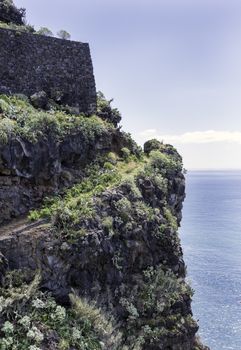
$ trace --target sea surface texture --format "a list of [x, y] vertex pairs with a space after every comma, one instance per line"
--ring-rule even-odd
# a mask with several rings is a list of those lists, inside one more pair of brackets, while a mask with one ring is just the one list
[[188, 278], [195, 292], [192, 308], [195, 318], [199, 320], [200, 329], [199, 333], [203, 342], [213, 350], [241, 350], [241, 171], [191, 171], [186, 175], [187, 195], [183, 212], [183, 219], [180, 234], [188, 271]]

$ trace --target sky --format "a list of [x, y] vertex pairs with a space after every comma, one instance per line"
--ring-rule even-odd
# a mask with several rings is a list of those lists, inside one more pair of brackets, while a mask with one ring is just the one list
[[71, 39], [90, 43], [97, 89], [102, 91], [108, 99], [114, 98], [113, 104], [122, 112], [122, 128], [131, 134], [140, 145], [150, 138], [157, 138], [162, 141], [173, 144], [183, 156], [185, 169], [241, 169], [241, 0], [80, 0], [15, 0], [16, 6], [27, 8], [27, 21], [37, 29], [44, 25], [55, 33], [62, 28], [71, 34]]

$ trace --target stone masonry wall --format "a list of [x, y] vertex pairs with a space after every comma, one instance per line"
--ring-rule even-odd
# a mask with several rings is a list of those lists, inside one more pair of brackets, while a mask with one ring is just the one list
[[78, 107], [80, 112], [90, 114], [96, 111], [96, 93], [95, 82], [91, 57], [88, 44], [33, 34], [20, 32], [12, 30], [0, 29], [0, 93], [21, 93], [29, 96], [39, 91], [43, 90], [53, 99], [69, 106]]

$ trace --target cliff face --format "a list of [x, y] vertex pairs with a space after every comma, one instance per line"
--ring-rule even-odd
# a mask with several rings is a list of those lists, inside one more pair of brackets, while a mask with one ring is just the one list
[[[180, 155], [171, 147], [154, 141], [147, 143], [144, 154], [127, 135], [123, 134], [108, 123], [97, 118], [90, 127], [90, 118], [71, 116], [71, 122], [76, 126], [69, 130], [68, 115], [61, 116], [59, 137], [54, 139], [49, 128], [43, 128], [35, 143], [26, 138], [26, 125], [10, 133], [1, 148], [1, 188], [1, 221], [21, 215], [20, 207], [26, 212], [48, 194], [68, 186], [56, 196], [48, 198], [39, 209], [30, 212], [29, 219], [21, 217], [0, 228], [0, 249], [1, 311], [1, 345], [3, 349], [133, 349], [161, 349], [186, 350], [203, 349], [196, 339], [197, 325], [192, 317], [191, 306], [192, 291], [185, 281], [185, 267], [177, 231], [180, 223], [182, 204], [185, 197], [185, 183]], [[89, 128], [83, 128], [86, 122]]]

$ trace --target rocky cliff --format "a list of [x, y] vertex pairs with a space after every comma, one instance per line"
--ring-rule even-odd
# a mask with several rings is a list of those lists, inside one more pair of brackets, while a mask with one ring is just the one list
[[1, 115], [0, 150], [0, 246], [1, 315], [0, 319], [1, 349], [123, 349], [161, 349], [186, 350], [203, 349], [196, 337], [198, 326], [192, 317], [191, 306], [192, 291], [185, 280], [186, 271], [177, 230], [181, 220], [182, 203], [185, 197], [185, 180], [183, 175], [181, 158], [173, 147], [152, 140], [146, 144], [144, 153], [127, 134], [123, 133], [112, 123], [119, 115], [102, 96], [99, 105], [98, 116], [88, 117], [70, 114], [60, 110], [45, 111], [34, 108], [26, 98], [0, 96]]
[[130, 144], [131, 140], [124, 134], [119, 132], [112, 124], [94, 116], [88, 118], [77, 116], [68, 115], [61, 111], [51, 112], [36, 109], [23, 97], [8, 97], [2, 95], [0, 99], [0, 112], [2, 117], [0, 123], [0, 223], [25, 214], [31, 208], [39, 204], [43, 197], [51, 193], [59, 193], [63, 187], [69, 186], [80, 179], [83, 175], [83, 168], [96, 157], [112, 150], [117, 151]]
[[[173, 147], [153, 140], [146, 143], [143, 150], [125, 133], [118, 126], [120, 114], [100, 92], [97, 104], [94, 84], [81, 84], [85, 92], [91, 87], [94, 99], [93, 109], [80, 109], [64, 100], [62, 95], [36, 90], [26, 91], [18, 69], [25, 65], [20, 64], [18, 55], [14, 55], [14, 64], [9, 66], [9, 40], [4, 40], [4, 36], [13, 38], [12, 45], [35, 42], [36, 53], [40, 42], [50, 43], [48, 39], [21, 32], [33, 33], [33, 29], [24, 24], [24, 10], [18, 10], [10, 0], [0, 0], [0, 23], [3, 27], [2, 34], [3, 81], [7, 83], [5, 91], [8, 95], [0, 95], [0, 350], [205, 350], [197, 338], [198, 325], [192, 316], [191, 303], [193, 292], [185, 280], [186, 270], [178, 233], [181, 218], [182, 204], [185, 197], [185, 183], [181, 157]], [[65, 92], [71, 94], [73, 85], [81, 76], [81, 71], [69, 80], [51, 69], [53, 76], [45, 75], [47, 87], [58, 79], [58, 88], [62, 78], [66, 81]], [[95, 111], [94, 115], [78, 113], [85, 111]], [[29, 58], [24, 49], [24, 63], [28, 62]], [[28, 96], [16, 94], [12, 92], [25, 92]], [[30, 79], [35, 84], [36, 78], [30, 74]], [[93, 73], [89, 64], [88, 75]], [[54, 40], [59, 46], [63, 41]], [[21, 83], [16, 86], [17, 77]], [[20, 32], [12, 31], [17, 28]]]

